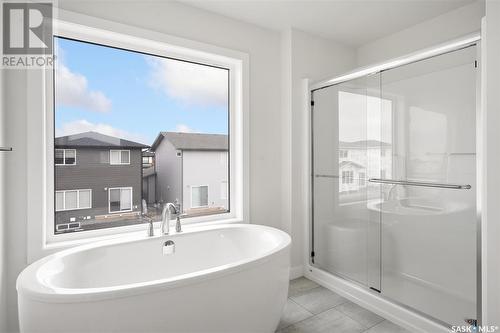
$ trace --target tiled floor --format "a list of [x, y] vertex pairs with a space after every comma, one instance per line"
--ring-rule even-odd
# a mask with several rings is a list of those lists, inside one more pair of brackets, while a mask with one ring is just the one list
[[409, 331], [400, 327], [385, 319], [353, 303], [333, 292], [319, 285], [312, 281], [303, 277], [290, 282], [289, 295], [277, 332], [282, 333], [401, 333], [408, 333]]

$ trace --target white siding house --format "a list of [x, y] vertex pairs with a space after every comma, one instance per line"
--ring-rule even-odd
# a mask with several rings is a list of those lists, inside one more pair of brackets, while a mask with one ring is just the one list
[[228, 194], [228, 135], [189, 133], [161, 132], [153, 144], [151, 150], [155, 152], [156, 184], [156, 198], [159, 203], [171, 202], [180, 204], [183, 212], [190, 214], [201, 214], [221, 212], [229, 209]]
[[369, 178], [392, 178], [392, 146], [388, 143], [372, 140], [363, 140], [365, 141], [347, 142], [339, 142], [339, 174], [340, 183], [339, 192], [349, 192], [361, 190], [367, 186], [367, 182]]

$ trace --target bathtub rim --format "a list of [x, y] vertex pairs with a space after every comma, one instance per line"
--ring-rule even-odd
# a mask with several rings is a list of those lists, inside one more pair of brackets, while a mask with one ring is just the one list
[[[159, 235], [151, 237], [134, 235], [116, 239], [99, 241], [70, 248], [47, 256], [26, 267], [19, 275], [16, 281], [16, 288], [19, 298], [26, 298], [30, 300], [48, 303], [63, 303], [88, 302], [129, 297], [177, 288], [210, 280], [237, 273], [266, 263], [281, 253], [290, 249], [291, 237], [285, 232], [279, 229], [262, 225], [242, 224], [221, 224], [215, 225], [195, 227], [181, 234]], [[122, 284], [110, 287], [88, 288], [53, 288], [43, 283], [38, 277], [39, 269], [51, 261], [76, 253], [96, 248], [143, 241], [153, 239], [168, 239], [193, 233], [223, 229], [234, 229], [232, 228], [257, 229], [262, 229], [266, 232], [270, 232], [278, 236], [279, 244], [268, 251], [258, 256], [249, 256], [225, 265], [221, 265], [185, 274], [176, 275], [172, 277], [127, 284]]]

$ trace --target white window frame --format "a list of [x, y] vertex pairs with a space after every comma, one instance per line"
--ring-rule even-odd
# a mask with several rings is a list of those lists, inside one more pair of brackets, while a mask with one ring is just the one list
[[[108, 213], [111, 214], [117, 214], [129, 212], [133, 211], [133, 187], [115, 187], [111, 188], [108, 188]], [[120, 190], [120, 199], [121, 197], [121, 190], [130, 190], [130, 203], [131, 201], [130, 209], [127, 210], [111, 211], [110, 198], [111, 189], [112, 190]]]
[[[230, 162], [230, 212], [221, 214], [185, 218], [183, 223], [185, 231], [192, 227], [222, 223], [249, 223], [249, 54], [132, 26], [58, 9], [53, 24], [54, 35], [127, 49], [197, 62], [226, 68], [230, 70], [229, 90], [230, 112], [230, 146], [229, 150]], [[47, 67], [43, 71], [27, 71], [27, 91], [31, 97], [28, 101], [28, 107], [33, 111], [27, 121], [27, 170], [28, 176], [27, 181], [31, 189], [27, 194], [27, 255], [29, 263], [63, 249], [97, 240], [104, 240], [129, 235], [144, 236], [144, 225], [135, 225], [54, 235], [54, 202], [55, 198], [54, 185], [54, 128], [53, 71], [51, 67]], [[157, 231], [161, 223], [155, 221]]]
[[[92, 189], [72, 189], [68, 190], [56, 190], [55, 193], [63, 193], [63, 204], [64, 208], [62, 209], [56, 210], [58, 209], [54, 208], [56, 212], [69, 211], [79, 210], [86, 209], [92, 209]], [[77, 208], [67, 209], [65, 208], [66, 194], [68, 192], [77, 192]], [[89, 191], [90, 193], [90, 201], [89, 199], [90, 206], [88, 207], [80, 207], [80, 191]], [[55, 204], [54, 207], [56, 207]]]
[[[117, 149], [110, 149], [109, 154], [109, 164], [112, 165], [130, 165], [131, 163], [131, 150]], [[111, 158], [111, 153], [114, 152], [120, 152], [120, 162], [118, 163], [112, 163]], [[127, 151], [129, 156], [128, 163], [125, 163], [121, 162], [122, 158], [122, 153]]]
[[[210, 206], [209, 202], [210, 194], [210, 189], [209, 185], [193, 185], [195, 186], [190, 186], [190, 208], [203, 208], [208, 207]], [[199, 206], [194, 206], [193, 203], [193, 188], [200, 188], [202, 187], [207, 187], [207, 205]]]
[[[72, 166], [76, 165], [77, 162], [76, 161], [77, 156], [76, 149], [70, 149], [60, 148], [56, 148], [55, 151], [60, 150], [64, 151], [63, 152], [63, 163], [61, 164], [54, 164], [57, 166]], [[74, 151], [75, 160], [74, 163], [70, 164], [66, 163], [66, 151], [68, 151], [70, 150]], [[54, 161], [55, 163], [55, 159], [54, 157]]]

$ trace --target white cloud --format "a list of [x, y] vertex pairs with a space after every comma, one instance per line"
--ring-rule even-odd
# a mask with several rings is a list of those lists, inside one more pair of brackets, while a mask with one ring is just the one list
[[102, 123], [92, 123], [84, 119], [82, 119], [62, 124], [61, 128], [56, 128], [56, 137], [58, 137], [92, 131], [107, 135], [129, 140], [141, 143], [147, 144], [148, 140], [142, 136], [138, 134], [132, 133], [113, 127], [110, 125]]
[[177, 124], [176, 127], [176, 132], [191, 133], [195, 132], [195, 130], [184, 124]]
[[228, 95], [228, 75], [226, 70], [175, 60], [159, 58], [146, 58], [151, 68], [150, 81], [153, 86], [161, 89], [170, 97], [190, 104], [214, 106], [226, 106]]
[[88, 80], [84, 75], [73, 72], [66, 66], [62, 63], [58, 63], [56, 70], [56, 101], [60, 106], [78, 107], [98, 112], [108, 112], [111, 108], [111, 100], [100, 91], [96, 91], [88, 89]]

